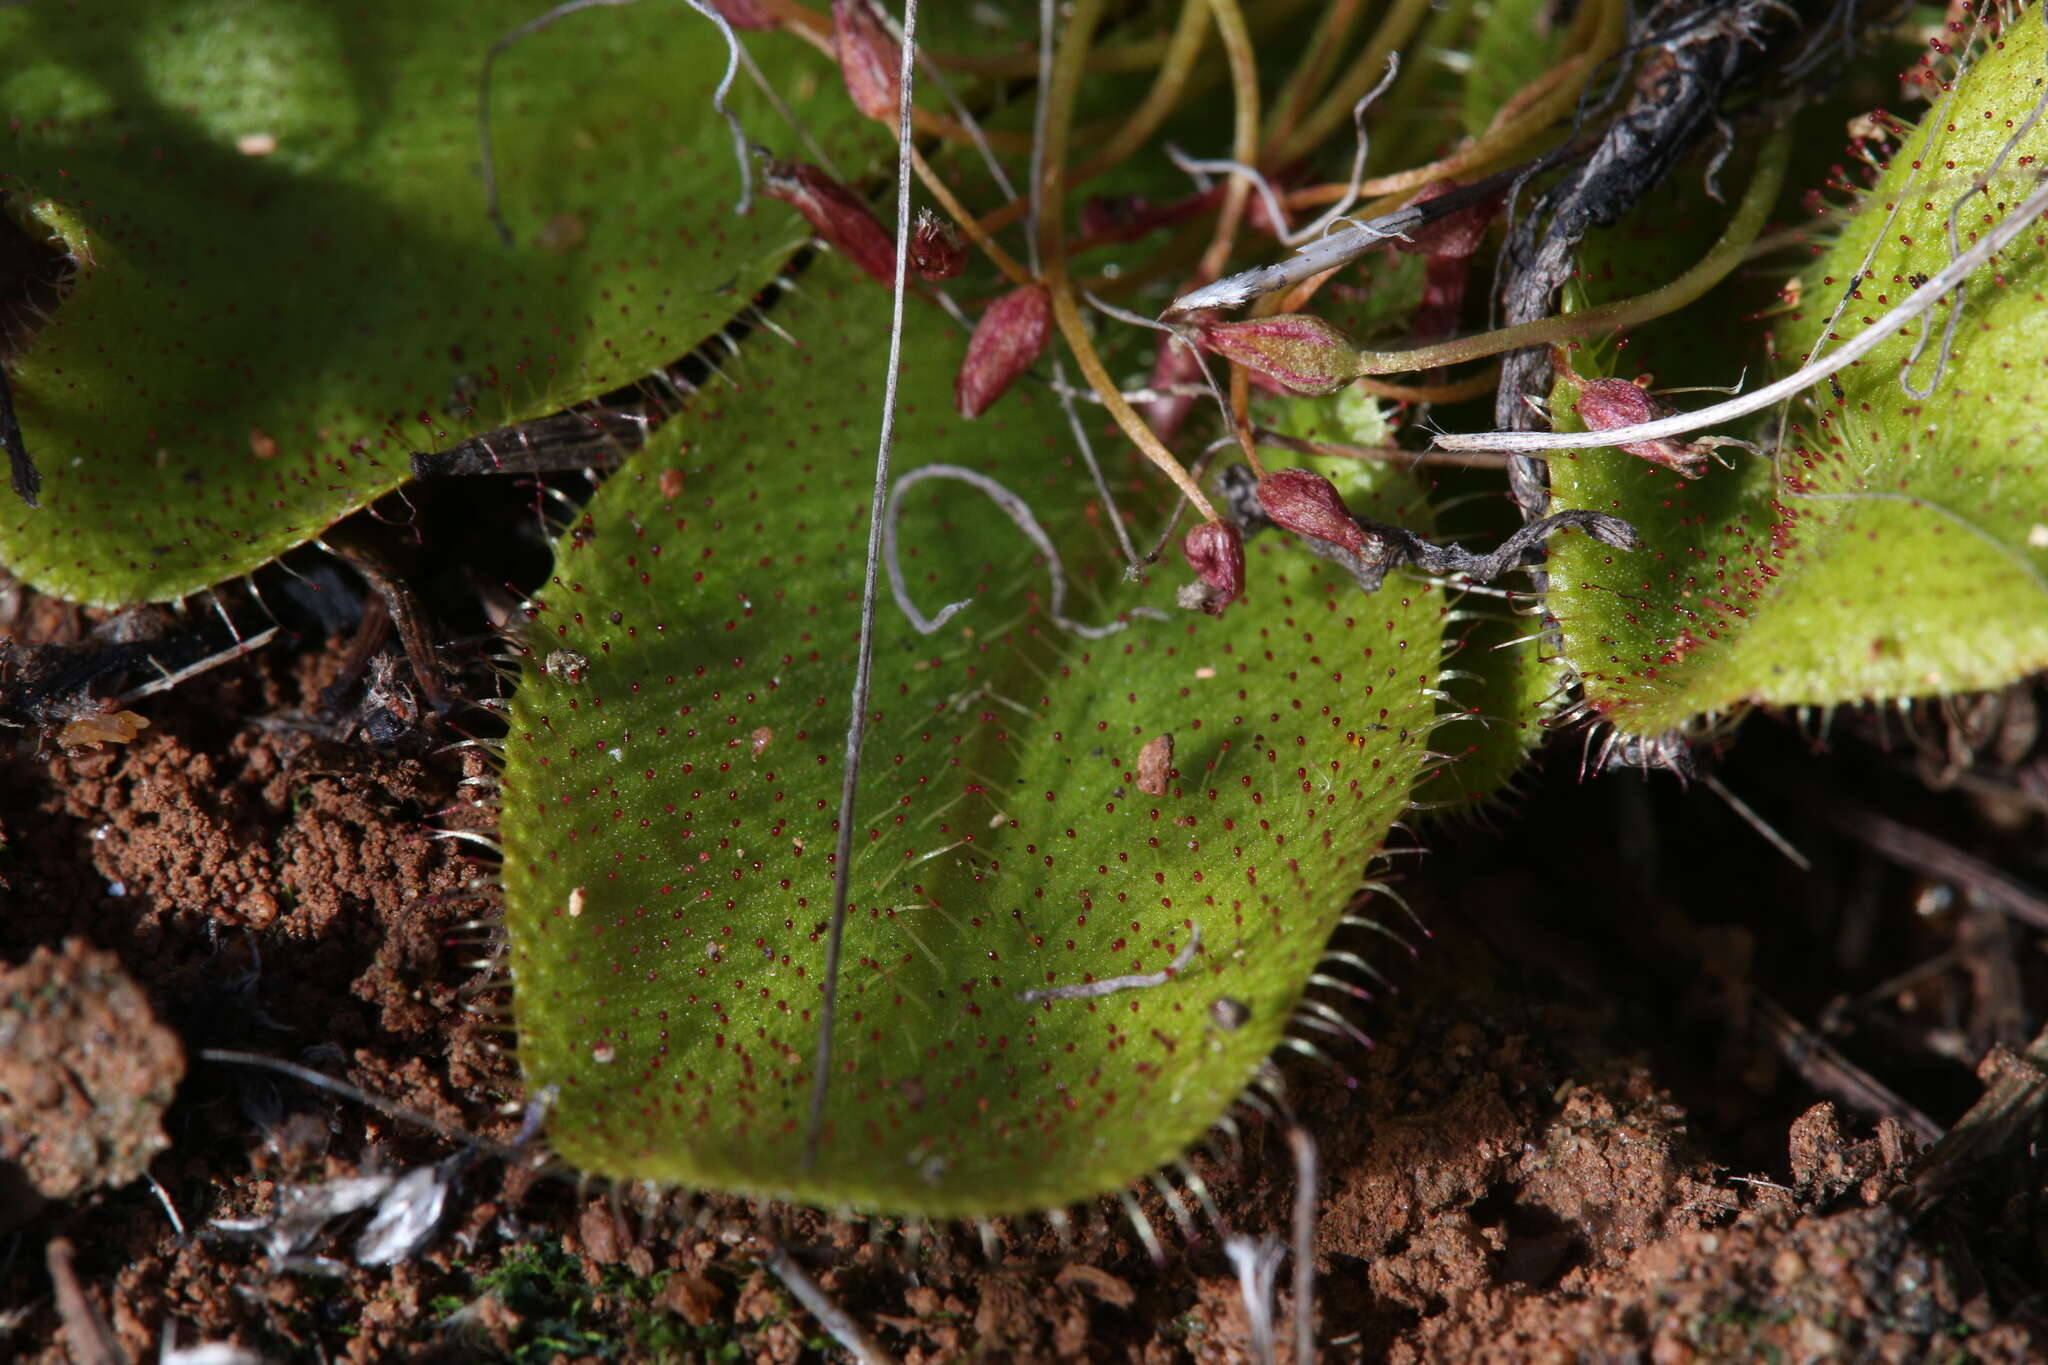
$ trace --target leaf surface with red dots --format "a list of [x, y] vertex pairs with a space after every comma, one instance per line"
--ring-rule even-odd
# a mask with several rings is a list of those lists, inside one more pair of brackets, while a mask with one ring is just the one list
[[[547, 7], [523, 0], [445, 6], [220, 2], [0, 7], [1, 89], [11, 121], [4, 205], [15, 235], [56, 252], [69, 276], [60, 291], [32, 288], [0, 339], [27, 443], [43, 470], [42, 508], [0, 507], [0, 559], [19, 577], [76, 599], [104, 603], [176, 597], [254, 568], [407, 479], [411, 455], [628, 386], [686, 354], [740, 311], [808, 235], [788, 207], [768, 200], [737, 218], [738, 176], [730, 134], [708, 105], [726, 59], [715, 28], [684, 7], [647, 4], [574, 15], [507, 48], [493, 76], [496, 159], [511, 247], [489, 222], [479, 170], [477, 73], [491, 43]], [[824, 60], [777, 35], [750, 34], [779, 67], [798, 113], [832, 140], [854, 124]], [[743, 80], [731, 97], [752, 135], [773, 143], [791, 135]]]
[[[1947, 364], [1936, 367], [1952, 308], [1943, 305], [1841, 374], [1839, 398], [1824, 384], [1796, 409], [1777, 463], [1733, 450], [1734, 467], [1691, 481], [1612, 449], [1552, 460], [1552, 485], [1560, 504], [1611, 511], [1636, 524], [1649, 548], [1631, 557], [1573, 540], [1553, 550], [1550, 604], [1590, 701], [1625, 733], [1651, 735], [1742, 704], [1825, 705], [1998, 687], [2048, 664], [2048, 289], [2048, 227], [2038, 222], [1968, 283]], [[1796, 367], [1826, 331], [1831, 347], [1849, 339], [1948, 262], [1947, 221], [1953, 205], [1963, 247], [2037, 189], [2048, 154], [2048, 119], [2006, 149], [2042, 96], [2043, 21], [2031, 13], [1971, 66], [1900, 148], [1824, 255], [1797, 285], [1797, 309], [1776, 328], [1781, 366]], [[1551, 402], [1563, 425], [1578, 394], [1563, 382]], [[1830, 330], [1830, 317], [1853, 277], [1861, 279]], [[1916, 388], [1937, 387], [1924, 399], [1901, 387], [1902, 366]], [[1982, 173], [1985, 192], [1965, 194]]]
[[[528, 1083], [559, 1086], [550, 1140], [573, 1165], [602, 1174], [937, 1216], [1045, 1209], [1119, 1188], [1180, 1155], [1224, 1113], [1287, 1029], [1329, 936], [1424, 768], [1445, 605], [1439, 588], [1399, 576], [1373, 597], [1276, 534], [1251, 542], [1248, 597], [1219, 619], [1174, 608], [1179, 569], [1128, 583], [1052, 396], [1026, 383], [973, 423], [953, 413], [950, 388], [967, 339], [933, 311], [914, 306], [906, 344], [897, 470], [950, 462], [995, 479], [1026, 501], [1062, 554], [1069, 582], [1063, 617], [1100, 638], [1058, 624], [1046, 564], [981, 491], [932, 478], [905, 493], [901, 522], [906, 586], [924, 612], [961, 597], [973, 603], [931, 636], [914, 632], [883, 592], [829, 1108], [817, 1170], [799, 1168], [818, 1003], [887, 316], [887, 294], [837, 260], [821, 262], [770, 314], [795, 343], [760, 336], [597, 496], [559, 545], [555, 582], [542, 593], [510, 722], [502, 826], [516, 1026]], [[1134, 975], [1159, 981], [1094, 998], [1026, 996]], [[1139, 787], [1141, 753], [1170, 733], [1169, 777]], [[1391, 494], [1355, 507], [1391, 521], [1417, 513]]]

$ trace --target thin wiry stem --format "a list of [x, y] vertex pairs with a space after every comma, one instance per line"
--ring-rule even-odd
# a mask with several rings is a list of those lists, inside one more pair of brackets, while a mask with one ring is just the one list
[[1068, 384], [1063, 362], [1056, 354], [1052, 362], [1054, 386], [1070, 428], [1102, 503], [1105, 517], [1109, 522], [1128, 566], [1135, 567], [1138, 563], [1138, 555], [1095, 452], [1092, 441], [1076, 408], [1076, 391]]
[[1943, 297], [2033, 225], [2048, 208], [2048, 176], [2040, 186], [2001, 223], [1891, 310], [1839, 349], [1772, 384], [1725, 403], [1637, 425], [1592, 432], [1500, 432], [1439, 436], [1435, 443], [1441, 449], [1523, 451], [1600, 448], [1683, 435], [1736, 420], [1793, 397], [1862, 359], [1909, 323], [1926, 314]]
[[742, 44], [736, 44], [735, 50], [742, 66], [757, 90], [798, 137], [812, 161], [840, 180], [846, 179], [830, 155], [817, 141], [808, 126], [800, 120], [765, 75], [749, 50]]
[[[1205, 0], [1183, 0], [1183, 9], [1153, 85], [1141, 105], [1125, 118], [1102, 150], [1067, 176], [1070, 182], [1078, 183], [1122, 163], [1142, 145], [1174, 109], [1194, 66], [1209, 27]], [[1005, 228], [1033, 210], [1036, 196], [1028, 195], [1013, 200], [988, 214], [983, 224], [992, 232]], [[1037, 185], [1043, 139], [1037, 139], [1033, 148], [1033, 185]], [[1043, 91], [1049, 83], [1048, 67], [1041, 61], [1038, 87]], [[1049, 56], [1050, 48], [1041, 43], [1041, 56]], [[1043, 118], [1042, 101], [1034, 118]], [[1099, 69], [1091, 60], [1090, 70]]]
[[[1992, 177], [1998, 174], [2009, 156], [2030, 133], [2048, 107], [2048, 95], [2037, 100], [2027, 116], [2008, 138], [1984, 170], [1975, 177], [1972, 185], [1952, 202], [1946, 220], [1946, 241], [1952, 259], [1959, 251], [1958, 220], [1962, 208], [1972, 196], [1985, 193]], [[1957, 329], [1966, 299], [1965, 286], [1958, 286], [1953, 298], [1936, 365], [1924, 390], [1914, 387], [1910, 373], [1918, 362], [1927, 344], [1932, 329], [1924, 330], [1911, 351], [1899, 379], [1902, 390], [1915, 399], [1929, 399], [1938, 387], [1949, 362]], [[2048, 9], [2043, 9], [2043, 24], [2048, 27]]]
[[1431, 0], [1398, 0], [1383, 19], [1364, 50], [1315, 108], [1281, 140], [1266, 149], [1266, 164], [1284, 165], [1304, 157], [1339, 126], [1357, 101], [1373, 84], [1389, 53], [1408, 45], [1409, 39], [1431, 10]]
[[814, 1070], [802, 1152], [802, 1169], [807, 1175], [815, 1169], [829, 1089], [832, 1041], [838, 978], [851, 874], [852, 834], [871, 682], [878, 582], [897, 406], [905, 308], [911, 208], [912, 103], [914, 86], [918, 0], [904, 0], [903, 38], [900, 71], [896, 262], [889, 350], [870, 510], [870, 521], [861, 602], [859, 636], [838, 811], [833, 900], [828, 932]]
[[[1055, 391], [1112, 528], [1129, 566], [1136, 567], [1137, 555], [1068, 386], [1063, 363], [1055, 353], [1052, 364]], [[1033, 148], [1029, 170], [1026, 228], [1028, 256], [1033, 274], [1040, 274], [1039, 206], [1044, 167], [1045, 131], [1049, 104], [1041, 98], [1034, 112]], [[1042, 0], [1039, 9], [1039, 89], [1045, 91], [1052, 83], [1055, 40], [1055, 0]], [[1057, 576], [1057, 558], [1049, 553]], [[1056, 593], [1062, 587], [1055, 576]], [[1191, 7], [1201, 0], [1189, 0]]]
[[[1257, 160], [1260, 116], [1260, 103], [1255, 53], [1239, 0], [1210, 0], [1210, 7], [1227, 56], [1233, 91], [1234, 118], [1233, 159], [1249, 168]], [[1229, 182], [1210, 243], [1198, 267], [1198, 277], [1208, 279], [1220, 274], [1234, 244], [1252, 186], [1249, 176], [1239, 173]]]
[[1359, 198], [1371, 142], [1364, 123], [1364, 114], [1395, 80], [1400, 70], [1399, 53], [1389, 55], [1387, 72], [1378, 85], [1360, 100], [1353, 110], [1356, 138], [1353, 166], [1343, 194], [1320, 216], [1302, 229], [1286, 229], [1286, 211], [1282, 196], [1258, 167], [1229, 158], [1193, 159], [1170, 143], [1165, 151], [1176, 167], [1195, 179], [1199, 190], [1206, 192], [1211, 188], [1207, 176], [1213, 174], [1234, 174], [1248, 179], [1262, 200], [1280, 243], [1293, 248], [1324, 234], [1347, 214]]
[[[1047, 126], [1050, 115], [1050, 102], [1042, 95], [1052, 87], [1054, 73], [1056, 0], [1040, 0], [1037, 80], [1041, 97], [1036, 103], [1033, 115], [1033, 136], [1026, 201], [1027, 256], [1034, 276], [1041, 274], [1040, 217], [1045, 168]], [[1064, 230], [1057, 223], [1054, 230]]]
[[1104, 0], [1076, 0], [1067, 17], [1063, 40], [1055, 57], [1050, 84], [1040, 94], [1047, 111], [1042, 123], [1044, 148], [1035, 190], [1039, 197], [1039, 245], [1043, 255], [1043, 283], [1049, 292], [1054, 319], [1084, 376], [1122, 431], [1156, 467], [1168, 476], [1208, 522], [1216, 518], [1207, 496], [1141, 417], [1124, 400], [1089, 337], [1076, 304], [1064, 261], [1065, 162], [1085, 53], [1103, 14]]
[[[495, 40], [485, 54], [478, 81], [478, 127], [481, 164], [480, 172], [485, 192], [487, 214], [504, 245], [511, 247], [515, 241], [501, 211], [490, 116], [490, 89], [492, 72], [499, 56], [514, 43], [577, 12], [591, 8], [624, 6], [637, 0], [568, 0]], [[742, 188], [734, 212], [743, 216], [751, 211], [751, 173], [747, 139], [737, 118], [726, 102], [740, 65], [741, 47], [726, 18], [704, 0], [683, 0], [718, 28], [727, 46], [728, 64], [713, 95], [713, 107], [732, 132]]]

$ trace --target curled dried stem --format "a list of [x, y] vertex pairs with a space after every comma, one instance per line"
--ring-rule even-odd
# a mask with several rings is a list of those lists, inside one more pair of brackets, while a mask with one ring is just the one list
[[[900, 610], [920, 634], [933, 634], [974, 599], [965, 599], [948, 604], [927, 619], [912, 601], [901, 567], [897, 544], [901, 502], [906, 492], [916, 484], [935, 479], [959, 481], [984, 493], [1044, 556], [1050, 581], [1049, 616], [1059, 628], [1092, 640], [1102, 638], [1128, 628], [1128, 620], [1118, 620], [1094, 627], [1064, 615], [1067, 581], [1059, 551], [1025, 502], [997, 480], [978, 471], [950, 464], [934, 464], [913, 469], [899, 478], [891, 491], [883, 528], [883, 558], [891, 590]], [[1133, 609], [1130, 615], [1166, 619], [1166, 613], [1143, 607]]]

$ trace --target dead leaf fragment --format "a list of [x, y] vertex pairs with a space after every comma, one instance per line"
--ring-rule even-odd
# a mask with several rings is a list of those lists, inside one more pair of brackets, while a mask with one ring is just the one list
[[1174, 739], [1171, 733], [1158, 735], [1144, 746], [1139, 754], [1136, 784], [1139, 791], [1155, 797], [1166, 795], [1171, 774], [1174, 749]]
[[66, 724], [57, 736], [58, 743], [65, 748], [89, 748], [104, 743], [125, 744], [135, 739], [139, 733], [149, 725], [147, 718], [133, 711], [124, 710], [108, 714], [83, 717]]

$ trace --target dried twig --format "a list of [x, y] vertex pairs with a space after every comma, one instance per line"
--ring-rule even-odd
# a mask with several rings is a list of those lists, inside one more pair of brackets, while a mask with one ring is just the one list
[[1759, 991], [1751, 991], [1751, 1003], [1760, 1024], [1771, 1039], [1779, 1056], [1815, 1091], [1876, 1118], [1893, 1117], [1910, 1127], [1925, 1143], [1938, 1142], [1945, 1133], [1941, 1125], [1841, 1053], [1825, 1037], [1808, 1027]]
[[1910, 1219], [1921, 1219], [1952, 1192], [1982, 1170], [1985, 1163], [2016, 1140], [2048, 1106], [2048, 1028], [2044, 1028], [2020, 1055], [2002, 1047], [1993, 1050], [1979, 1067], [1979, 1074], [1990, 1082], [1985, 1094], [1928, 1153], [1911, 1183], [1893, 1194], [1891, 1207]]
[[1297, 1121], [1290, 1124], [1285, 1133], [1294, 1160], [1296, 1181], [1292, 1222], [1293, 1248], [1294, 1332], [1295, 1336], [1294, 1365], [1313, 1365], [1315, 1357], [1315, 1330], [1314, 1297], [1315, 1269], [1313, 1246], [1318, 1179], [1317, 1145], [1308, 1130]]
[[2011, 917], [2037, 929], [2048, 930], [2048, 897], [1987, 863], [1956, 848], [1942, 840], [1866, 808], [1830, 799], [1819, 804], [1824, 818], [1838, 830], [1890, 860], [1928, 876], [1951, 882], [1976, 894]]

